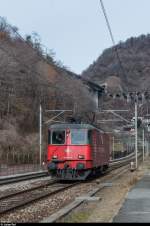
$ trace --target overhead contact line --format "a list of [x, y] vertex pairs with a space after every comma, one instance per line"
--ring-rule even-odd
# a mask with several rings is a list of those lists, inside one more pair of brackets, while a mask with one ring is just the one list
[[124, 68], [120, 57], [119, 54], [116, 43], [115, 42], [115, 41], [112, 31], [108, 18], [104, 5], [102, 0], [100, 0], [101, 7], [105, 18], [108, 29], [110, 34], [111, 40], [113, 44], [115, 52], [116, 52], [116, 56], [120, 65], [120, 68], [124, 76], [124, 79], [126, 83], [128, 83], [125, 70]]

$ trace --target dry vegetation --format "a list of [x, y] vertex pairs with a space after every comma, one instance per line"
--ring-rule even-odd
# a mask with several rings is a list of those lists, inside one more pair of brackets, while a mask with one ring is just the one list
[[[69, 71], [62, 65], [54, 60], [52, 53], [45, 53], [40, 42], [39, 36], [35, 33], [26, 37], [26, 41], [21, 39], [16, 32], [17, 28], [10, 26], [5, 19], [1, 18], [0, 23], [0, 87], [0, 151], [5, 153], [14, 150], [20, 152], [27, 150], [33, 150], [36, 145], [37, 147], [38, 139], [39, 104], [42, 104], [43, 110], [48, 109], [68, 109], [73, 110], [73, 118], [83, 120], [81, 121], [89, 122], [91, 118], [94, 105], [88, 90], [83, 84], [80, 79], [75, 79], [76, 75]], [[45, 113], [45, 119], [48, 117]]]

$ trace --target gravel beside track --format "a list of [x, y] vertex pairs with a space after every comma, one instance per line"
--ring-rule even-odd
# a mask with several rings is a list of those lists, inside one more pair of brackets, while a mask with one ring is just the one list
[[[68, 184], [59, 184], [55, 181], [51, 181], [53, 182], [45, 183], [44, 183], [39, 186], [22, 191], [8, 194], [9, 195], [4, 195], [0, 197], [0, 214], [6, 213], [10, 211], [15, 210], [19, 207], [21, 207], [46, 197], [49, 196], [53, 195], [69, 188], [76, 185], [76, 183]], [[77, 185], [79, 183], [78, 181]]]
[[3, 222], [14, 222], [18, 223], [23, 222], [40, 222], [43, 218], [47, 217], [55, 212], [64, 206], [65, 206], [71, 202], [77, 197], [89, 192], [93, 189], [94, 189], [97, 184], [97, 183], [101, 183], [112, 178], [113, 177], [115, 173], [119, 172], [119, 169], [115, 169], [117, 170], [113, 171], [107, 175], [104, 176], [99, 179], [98, 179], [77, 185], [76, 186], [59, 193], [60, 194], [53, 195], [52, 197], [48, 197], [26, 207], [21, 209], [19, 209], [8, 214], [1, 215], [0, 221]]
[[16, 191], [20, 191], [26, 189], [34, 187], [32, 186], [37, 186], [41, 184], [42, 180], [43, 181], [47, 182], [53, 179], [49, 176], [47, 178], [47, 176], [45, 177], [39, 178], [23, 181], [17, 182], [9, 184], [3, 185], [0, 186], [0, 193], [3, 194], [3, 192], [7, 194], [7, 192]]

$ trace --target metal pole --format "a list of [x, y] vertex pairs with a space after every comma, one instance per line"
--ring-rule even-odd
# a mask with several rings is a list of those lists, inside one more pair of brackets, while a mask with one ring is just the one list
[[144, 128], [143, 130], [143, 163], [144, 161], [145, 149], [145, 137]]
[[137, 124], [137, 101], [135, 101], [135, 158], [136, 170], [138, 166], [138, 160], [137, 156], [138, 150], [138, 137]]
[[42, 107], [40, 104], [40, 110], [39, 123], [39, 129], [40, 143], [40, 150], [39, 157], [39, 161], [40, 167], [42, 165], [41, 161], [42, 147]]
[[147, 158], [149, 155], [149, 144], [147, 140]]

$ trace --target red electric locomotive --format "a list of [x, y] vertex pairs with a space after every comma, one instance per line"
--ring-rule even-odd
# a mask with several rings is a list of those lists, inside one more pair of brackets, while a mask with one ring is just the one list
[[107, 170], [109, 165], [110, 151], [110, 139], [109, 135], [91, 125], [85, 124], [56, 124], [50, 126], [48, 132], [48, 142], [47, 161], [47, 165], [49, 173], [53, 176], [63, 180], [84, 180], [90, 175]]

